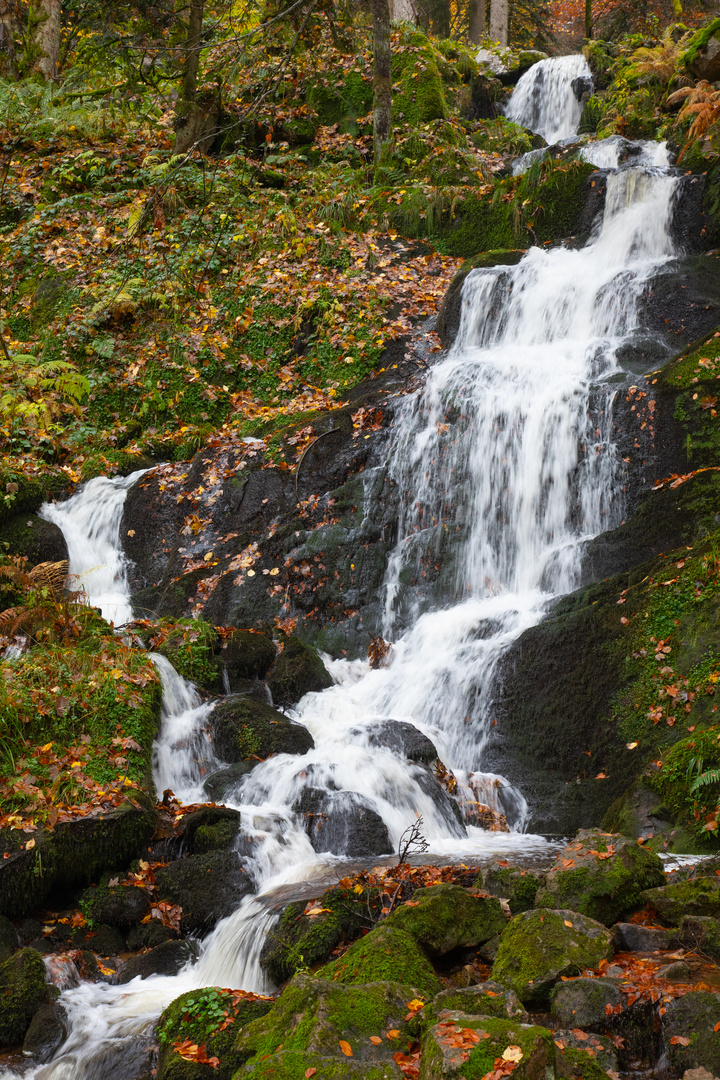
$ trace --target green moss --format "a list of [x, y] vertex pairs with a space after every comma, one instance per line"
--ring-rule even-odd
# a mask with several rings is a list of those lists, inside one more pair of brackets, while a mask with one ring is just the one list
[[314, 745], [312, 738], [306, 728], [289, 720], [265, 702], [256, 699], [237, 697], [231, 697], [222, 700], [213, 711], [211, 720], [216, 751], [223, 760], [230, 762], [241, 761], [254, 756], [263, 759], [275, 753], [304, 753]]
[[332, 680], [316, 650], [302, 641], [294, 634], [285, 639], [283, 650], [278, 656], [268, 675], [267, 680], [274, 702], [280, 705], [296, 704], [306, 693], [325, 689], [332, 685]]
[[320, 125], [337, 125], [340, 132], [358, 134], [358, 118], [366, 115], [372, 107], [372, 84], [358, 71], [346, 74], [339, 87], [334, 76], [326, 77], [324, 81], [317, 80], [307, 89], [306, 98], [309, 106], [317, 112]]
[[300, 903], [292, 904], [285, 908], [279, 920], [269, 932], [261, 954], [260, 964], [274, 982], [279, 984], [290, 978], [298, 971], [327, 960], [333, 950], [341, 941], [357, 937], [364, 924], [348, 890], [330, 889], [323, 894], [316, 906], [325, 910], [321, 914], [310, 917], [303, 917], [305, 905]]
[[406, 932], [384, 924], [350, 946], [343, 956], [322, 968], [320, 972], [323, 978], [349, 985], [354, 985], [378, 981], [392, 981], [413, 985], [429, 994], [436, 993], [440, 987], [434, 970], [420, 950], [414, 939]]
[[213, 825], [201, 825], [196, 829], [193, 839], [193, 853], [201, 854], [229, 847], [233, 844], [238, 832], [237, 822], [227, 820], [218, 822]]
[[694, 793], [690, 790], [692, 783], [703, 774], [720, 766], [720, 727], [715, 726], [698, 731], [674, 744], [667, 752], [658, 771], [650, 774], [647, 779], [648, 785], [661, 797], [663, 804], [671, 813], [676, 821], [686, 822], [697, 838], [712, 842], [704, 828], [708, 814], [715, 809], [720, 801], [720, 778], [714, 782], [705, 784]]
[[691, 39], [683, 56], [683, 62], [686, 67], [691, 67], [698, 57], [698, 53], [706, 48], [710, 40], [714, 36], [720, 36], [720, 18], [716, 18], [706, 26], [697, 31]]
[[386, 919], [384, 925], [404, 931], [432, 954], [443, 954], [455, 948], [478, 946], [503, 931], [507, 921], [498, 899], [494, 897], [475, 897], [459, 886], [445, 883], [416, 890], [409, 902], [399, 906]]
[[44, 962], [40, 953], [30, 948], [24, 948], [0, 964], [0, 1046], [11, 1046], [21, 1043], [30, 1025], [33, 1015], [42, 1004], [48, 1000], [48, 989]]
[[418, 31], [407, 31], [402, 49], [393, 51], [392, 72], [393, 83], [397, 85], [393, 99], [394, 116], [413, 125], [445, 117], [447, 109], [442, 80], [434, 52], [427, 38]]
[[[492, 1071], [496, 1059], [501, 1057], [508, 1045], [518, 1046], [523, 1054], [513, 1071], [513, 1077], [523, 1080], [554, 1074], [555, 1050], [552, 1033], [543, 1027], [526, 1025], [517, 1022], [488, 1017], [479, 1018], [458, 1012], [443, 1017], [439, 1026], [430, 1028], [423, 1039], [421, 1076], [427, 1080], [440, 1076], [462, 1080], [480, 1080]], [[468, 1041], [468, 1049], [460, 1055], [450, 1037], [455, 1032], [460, 1039], [465, 1031], [477, 1033], [481, 1040], [475, 1045]]]
[[356, 1063], [344, 1058], [332, 1058], [322, 1055], [289, 1050], [279, 1052], [264, 1060], [252, 1064], [251, 1071], [244, 1071], [242, 1075], [248, 1075], [257, 1080], [303, 1080], [311, 1067], [316, 1069], [316, 1075], [324, 1080], [398, 1080], [397, 1067], [390, 1063], [380, 1064]]
[[496, 860], [483, 869], [478, 876], [477, 887], [489, 892], [494, 896], [506, 899], [513, 915], [533, 908], [536, 894], [543, 881], [543, 876], [528, 869], [513, 867]]
[[582, 1078], [582, 1080], [606, 1080], [609, 1073], [596, 1062], [587, 1050], [567, 1047], [556, 1053], [556, 1073], [558, 1078]]
[[[274, 1004], [272, 999], [214, 987], [187, 992], [177, 998], [162, 1013], [155, 1032], [160, 1045], [160, 1056], [158, 1064], [158, 1080], [198, 1080], [213, 1076], [218, 1080], [228, 1080], [243, 1061], [236, 1056], [234, 1048], [237, 1031], [243, 1026], [267, 1014]], [[207, 1056], [219, 1058], [219, 1064], [216, 1068], [183, 1059], [173, 1048], [173, 1043], [187, 1039], [197, 1045], [203, 1045]]]
[[675, 926], [679, 925], [684, 916], [692, 915], [716, 918], [720, 917], [720, 878], [710, 877], [697, 877], [686, 881], [668, 885], [660, 888], [646, 890], [643, 894], [643, 900], [657, 911], [664, 922]]
[[156, 627], [150, 640], [150, 648], [170, 660], [175, 668], [182, 677], [195, 683], [205, 689], [218, 689], [221, 684], [219, 664], [215, 654], [218, 643], [218, 635], [216, 629], [202, 619], [181, 619], [175, 620], [165, 619]]

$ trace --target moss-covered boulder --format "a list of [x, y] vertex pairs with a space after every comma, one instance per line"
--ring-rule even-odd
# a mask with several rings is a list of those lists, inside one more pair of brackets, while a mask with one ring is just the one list
[[665, 1051], [673, 1068], [680, 1077], [688, 1069], [704, 1068], [713, 1076], [720, 1076], [720, 1042], [717, 1026], [720, 1021], [720, 994], [703, 991], [695, 991], [676, 999], [668, 1004], [663, 1023], [663, 1039]]
[[249, 1076], [256, 1080], [303, 1080], [308, 1074], [328, 1080], [402, 1080], [403, 1075], [394, 1061], [390, 1061], [373, 1064], [365, 1062], [355, 1062], [346, 1056], [331, 1057], [326, 1055], [303, 1051], [291, 1050], [282, 1050], [277, 1053], [249, 1063], [243, 1070], [236, 1074], [236, 1078]]
[[678, 926], [686, 915], [720, 918], [720, 878], [698, 877], [686, 881], [644, 891], [641, 900], [656, 910], [662, 922], [672, 926]]
[[679, 936], [684, 946], [692, 951], [697, 951], [716, 960], [720, 960], [720, 919], [703, 916], [688, 915], [683, 917], [680, 927]]
[[720, 78], [720, 19], [716, 18], [706, 26], [697, 31], [690, 41], [683, 56], [683, 63], [694, 78], [713, 82]]
[[624, 1006], [625, 1000], [617, 983], [610, 979], [581, 977], [558, 983], [550, 993], [551, 1015], [564, 1028], [579, 1027], [601, 1032], [605, 1030], [608, 1014], [605, 1008], [609, 1005], [612, 1009], [619, 1005]]
[[294, 903], [287, 906], [274, 926], [269, 930], [260, 955], [260, 964], [275, 984], [283, 983], [301, 969], [328, 960], [332, 951], [341, 941], [358, 937], [363, 927], [362, 915], [346, 890], [330, 889], [324, 893], [315, 906], [319, 913], [305, 915], [306, 904]]
[[624, 836], [604, 833], [599, 830], [584, 830], [579, 833], [573, 842], [560, 852], [553, 867], [546, 873], [544, 884], [538, 891], [535, 901], [537, 907], [558, 908], [565, 907], [612, 926], [624, 913], [637, 908], [642, 890], [664, 885], [666, 881], [662, 861], [657, 855]]
[[23, 1041], [23, 1054], [32, 1055], [36, 1063], [46, 1064], [53, 1058], [68, 1036], [68, 1020], [65, 1008], [57, 1002], [48, 1002], [42, 1004], [34, 1015]]
[[264, 679], [276, 658], [276, 647], [271, 637], [264, 632], [246, 629], [235, 629], [223, 636], [219, 659], [227, 674], [231, 691], [236, 692], [238, 682], [250, 679]]
[[19, 949], [19, 942], [18, 935], [10, 920], [5, 917], [0, 915], [0, 961], [6, 959], [8, 955]]
[[500, 1018], [525, 1023], [529, 1017], [514, 991], [492, 980], [477, 985], [441, 991], [433, 1000], [432, 1004], [425, 1009], [426, 1014], [431, 1009], [435, 1016], [446, 1010], [462, 1012], [466, 1014]]
[[561, 1078], [571, 1078], [581, 1080], [606, 1080], [608, 1073], [596, 1060], [594, 1050], [565, 1046], [561, 1048], [556, 1046], [556, 1077]]
[[9, 554], [27, 557], [29, 567], [44, 562], [54, 562], [68, 559], [67, 545], [61, 530], [56, 524], [44, 520], [36, 515], [22, 515], [0, 525], [0, 549], [5, 543]]
[[447, 110], [443, 84], [435, 53], [427, 37], [419, 31], [407, 31], [402, 49], [393, 51], [392, 77], [394, 83], [399, 84], [393, 99], [394, 116], [413, 125], [443, 118]]
[[534, 909], [517, 915], [502, 933], [497, 956], [492, 969], [492, 978], [512, 988], [524, 1004], [547, 1001], [552, 987], [564, 976], [578, 975], [585, 969], [596, 969], [602, 959], [610, 959], [613, 954], [612, 935], [602, 924], [571, 910]]
[[0, 963], [0, 1046], [12, 1046], [22, 1042], [31, 1023], [33, 1016], [40, 1006], [49, 1001], [49, 989], [47, 984], [45, 967], [41, 954], [32, 948], [24, 948]]
[[267, 680], [274, 702], [279, 705], [289, 705], [298, 702], [306, 693], [323, 690], [332, 685], [332, 679], [317, 651], [294, 635], [290, 635], [285, 641], [283, 650], [275, 661], [268, 675]]
[[504, 1019], [473, 1016], [459, 1012], [447, 1012], [428, 1030], [423, 1039], [419, 1079], [424, 1080], [437, 1080], [448, 1078], [484, 1077], [492, 1072], [497, 1059], [516, 1062], [512, 1075], [519, 1080], [541, 1080], [554, 1075], [555, 1049], [552, 1033], [545, 1028]]
[[321, 969], [322, 978], [350, 985], [359, 985], [367, 982], [390, 981], [413, 985], [427, 995], [433, 995], [440, 990], [440, 983], [431, 965], [408, 932], [383, 924], [352, 945], [342, 956]]
[[384, 925], [394, 927], [409, 934], [431, 954], [440, 955], [459, 947], [472, 947], [482, 944], [503, 931], [507, 923], [507, 919], [497, 898], [474, 895], [460, 886], [444, 883], [415, 890], [411, 899], [398, 907], [387, 918]]
[[222, 699], [210, 715], [210, 726], [215, 752], [222, 760], [233, 763], [252, 758], [262, 760], [276, 753], [303, 754], [314, 747], [314, 741], [305, 727], [294, 723], [271, 706], [259, 700], [236, 696]]
[[[235, 1053], [247, 1062], [240, 1075], [301, 1078], [315, 1056], [345, 1064], [348, 1058], [365, 1069], [359, 1075], [364, 1077], [373, 1075], [373, 1067], [392, 1062], [393, 1053], [407, 1051], [412, 1041], [407, 1019], [409, 1003], [418, 999], [419, 988], [383, 980], [350, 986], [300, 973], [292, 979], [271, 1011], [265, 1016], [248, 1024], [238, 1031], [235, 1042]], [[323, 1077], [357, 1075], [333, 1069], [317, 1074]], [[267, 1057], [275, 1061], [275, 1071], [267, 1071]], [[300, 1062], [304, 1063], [302, 1072], [296, 1071]]]
[[203, 854], [232, 846], [236, 841], [241, 823], [241, 813], [227, 806], [204, 806], [183, 817], [176, 832], [186, 851], [192, 854]]
[[143, 919], [150, 906], [150, 895], [144, 888], [134, 885], [126, 885], [110, 887], [106, 885], [91, 886], [84, 891], [80, 899], [80, 904], [85, 914], [95, 925], [106, 924], [126, 931]]
[[544, 875], [530, 869], [511, 866], [506, 860], [496, 859], [482, 869], [478, 876], [477, 885], [493, 896], [506, 899], [513, 915], [531, 909], [535, 904], [535, 897], [538, 890], [544, 882]]
[[207, 690], [221, 690], [222, 681], [220, 663], [216, 655], [219, 639], [217, 630], [202, 619], [165, 619], [155, 626], [149, 644], [152, 650], [166, 657], [182, 677]]
[[[177, 998], [164, 1010], [156, 1027], [156, 1034], [160, 1049], [157, 1074], [158, 1080], [201, 1080], [212, 1077], [216, 1080], [229, 1080], [243, 1061], [235, 1055], [234, 1044], [238, 1030], [243, 1026], [267, 1014], [274, 1004], [274, 999], [240, 991], [226, 990], [216, 987], [208, 987], [186, 993]], [[204, 1045], [207, 1058], [218, 1058], [214, 1066], [184, 1059], [174, 1048], [174, 1044], [189, 1039], [193, 1045]]]
[[[556, 1047], [568, 1055], [574, 1066], [581, 1065], [580, 1075], [584, 1077], [589, 1074], [585, 1071], [591, 1062], [598, 1066], [604, 1076], [608, 1076], [609, 1072], [618, 1073], [618, 1058], [615, 1046], [610, 1038], [599, 1034], [589, 1034], [576, 1027], [565, 1029], [553, 1027], [553, 1033]], [[563, 1075], [558, 1067], [558, 1075]], [[590, 1072], [590, 1076], [598, 1074]]]
[[205, 854], [188, 856], [158, 870], [155, 878], [161, 897], [181, 906], [182, 912], [180, 927], [183, 934], [205, 934], [214, 927], [217, 922], [233, 913], [243, 897], [254, 890], [254, 883], [235, 850], [216, 850]]

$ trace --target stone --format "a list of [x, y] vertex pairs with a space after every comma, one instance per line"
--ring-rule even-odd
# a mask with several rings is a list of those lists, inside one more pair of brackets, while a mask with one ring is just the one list
[[49, 989], [46, 983], [45, 965], [39, 952], [31, 948], [23, 948], [0, 963], [0, 998], [2, 1005], [0, 1012], [0, 1046], [11, 1046], [22, 1043], [34, 1015], [41, 1006], [49, 1002]]
[[235, 911], [242, 897], [254, 891], [254, 884], [236, 851], [221, 850], [202, 855], [190, 855], [156, 871], [155, 879], [161, 897], [181, 906], [182, 914], [180, 926], [182, 934], [206, 934], [219, 921]]
[[413, 985], [423, 992], [424, 996], [433, 995], [440, 990], [440, 983], [432, 967], [411, 934], [384, 923], [351, 945], [342, 956], [328, 964], [320, 970], [321, 978], [349, 985], [355, 985], [372, 982], [387, 981]]
[[622, 914], [638, 907], [642, 891], [666, 884], [662, 861], [656, 854], [638, 845], [636, 841], [618, 834], [608, 834], [598, 830], [581, 830], [573, 842], [560, 852], [553, 867], [546, 873], [544, 886], [539, 889], [535, 901], [536, 907], [569, 908], [611, 926]]
[[209, 799], [218, 803], [223, 802], [229, 793], [237, 789], [245, 776], [252, 771], [257, 762], [251, 760], [236, 762], [211, 774], [205, 781], [204, 789]]
[[27, 515], [23, 514], [0, 526], [0, 545], [7, 542], [10, 554], [27, 557], [28, 562], [26, 567], [30, 568], [44, 562], [60, 562], [68, 559], [68, 551], [66, 542], [62, 532], [56, 524], [45, 521], [36, 515]]
[[209, 722], [215, 753], [224, 761], [234, 763], [250, 758], [263, 759], [278, 753], [303, 754], [314, 747], [314, 741], [306, 728], [293, 722], [269, 705], [260, 701], [232, 695], [221, 700], [210, 715]]
[[10, 954], [19, 948], [20, 942], [16, 931], [9, 919], [0, 915], [0, 960], [4, 959]]
[[[691, 46], [686, 57], [686, 63], [692, 74], [696, 79], [711, 82], [720, 79], [720, 41], [717, 28], [712, 35], [702, 31], [697, 35], [702, 37], [702, 43], [693, 48], [691, 41]], [[707, 31], [713, 28], [708, 26]]]
[[285, 908], [276, 923], [268, 930], [260, 956], [260, 965], [275, 984], [281, 984], [293, 976], [298, 970], [329, 960], [332, 950], [343, 940], [350, 940], [358, 936], [364, 927], [362, 916], [366, 912], [358, 912], [354, 894], [338, 889], [330, 889], [325, 892], [315, 906], [321, 909], [320, 914], [304, 917], [305, 903], [292, 903]]
[[557, 984], [550, 993], [551, 1016], [564, 1028], [578, 1027], [603, 1032], [607, 1025], [607, 1017], [606, 1006], [625, 1006], [625, 999], [616, 982], [605, 978], [585, 978], [581, 977]]
[[293, 807], [294, 812], [302, 817], [303, 825], [315, 851], [360, 858], [370, 858], [395, 852], [387, 828], [381, 816], [365, 804], [359, 795], [349, 791], [329, 792], [314, 788], [305, 788]]
[[513, 1080], [543, 1080], [554, 1074], [556, 1051], [552, 1033], [545, 1028], [493, 1017], [479, 1017], [453, 1011], [441, 1014], [437, 1023], [430, 1027], [423, 1037], [419, 1080], [439, 1080], [445, 1078], [483, 1077], [493, 1072], [494, 1062], [511, 1048], [517, 1063], [512, 1073]]
[[295, 635], [290, 635], [285, 639], [283, 651], [278, 656], [268, 674], [267, 681], [274, 703], [281, 705], [291, 705], [297, 703], [306, 693], [320, 691], [332, 686], [332, 679], [318, 652]]
[[[663, 1045], [671, 1066], [677, 1075], [681, 1075], [688, 1069], [705, 1068], [715, 1076], [720, 1076], [720, 1039], [715, 1028], [720, 1021], [720, 994], [703, 991], [693, 991], [668, 1003], [663, 1022]], [[687, 1047], [680, 1042], [672, 1042], [675, 1037], [689, 1040]]]
[[436, 1016], [444, 1010], [460, 1012], [471, 1015], [493, 1016], [528, 1023], [528, 1016], [514, 991], [492, 980], [488, 980], [482, 984], [461, 988], [444, 990], [433, 999], [432, 1008]]
[[671, 963], [657, 968], [657, 976], [668, 981], [689, 984], [691, 981], [691, 974], [690, 969], [684, 961], [675, 961]]
[[494, 896], [506, 899], [513, 915], [534, 908], [535, 897], [544, 880], [544, 875], [528, 869], [510, 866], [506, 860], [496, 859], [481, 870], [477, 880], [477, 886]]
[[55, 1002], [49, 1002], [42, 1005], [34, 1015], [26, 1034], [23, 1044], [23, 1053], [32, 1055], [37, 1063], [44, 1064], [51, 1061], [66, 1039], [68, 1032], [67, 1014], [64, 1007]]
[[564, 976], [578, 975], [584, 970], [597, 968], [602, 959], [611, 959], [613, 950], [611, 934], [602, 924], [570, 910], [535, 909], [517, 915], [502, 933], [498, 954], [492, 969], [492, 978], [512, 988], [524, 1004], [547, 1002], [552, 986]]
[[642, 894], [642, 901], [656, 910], [661, 920], [673, 926], [678, 926], [685, 915], [704, 916], [716, 918], [720, 917], [720, 878], [699, 877], [658, 888], [647, 888]]
[[621, 922], [615, 924], [612, 928], [614, 944], [617, 951], [650, 952], [667, 950], [673, 947], [674, 937], [671, 931], [647, 927], [638, 924]]
[[240, 812], [229, 807], [223, 806], [210, 807], [206, 806], [182, 817], [178, 831], [178, 836], [186, 851], [192, 854], [203, 854], [209, 851], [234, 845], [240, 828], [242, 816]]
[[503, 931], [507, 923], [507, 918], [502, 909], [499, 898], [474, 895], [457, 885], [443, 883], [414, 891], [411, 899], [398, 907], [386, 918], [384, 925], [394, 927], [404, 931], [432, 955], [441, 955], [460, 947], [477, 947]]
[[136, 886], [120, 886], [110, 887], [101, 885], [88, 887], [81, 896], [81, 905], [86, 916], [96, 924], [105, 924], [126, 931], [143, 919], [150, 906], [150, 895], [144, 888]]
[[577, 1026], [570, 1030], [556, 1029], [553, 1032], [555, 1043], [560, 1043], [563, 1052], [568, 1053], [574, 1065], [581, 1064], [581, 1071], [579, 1075], [584, 1078], [596, 1075], [590, 1068], [591, 1063], [600, 1070], [601, 1075], [607, 1077], [609, 1071], [617, 1072], [618, 1068], [617, 1054], [611, 1039], [597, 1034], [588, 1034], [582, 1031]]
[[141, 980], [154, 975], [175, 976], [189, 963], [199, 956], [199, 944], [194, 941], [176, 941], [170, 940], [148, 951], [131, 958], [124, 964], [118, 980], [120, 984], [124, 984], [139, 976]]
[[370, 746], [387, 748], [393, 752], [412, 761], [431, 766], [438, 757], [437, 750], [430, 739], [411, 723], [403, 721], [384, 720], [350, 732], [351, 736], [355, 734], [363, 734]]
[[718, 1078], [714, 1078], [712, 1074], [705, 1069], [701, 1067], [700, 1068], [687, 1070], [683, 1076], [683, 1080], [718, 1080]]
[[100, 925], [94, 930], [86, 932], [83, 943], [84, 947], [104, 957], [116, 956], [125, 950], [125, 940], [117, 928], [107, 925]]
[[706, 916], [690, 916], [684, 916], [680, 925], [679, 935], [682, 943], [688, 949], [702, 953], [716, 960], [720, 960], [720, 920]]
[[246, 680], [264, 680], [276, 657], [276, 646], [269, 635], [259, 631], [235, 629], [224, 637], [220, 653], [220, 660], [227, 674], [231, 692], [235, 692], [241, 687], [237, 685]]
[[131, 951], [138, 951], [142, 949], [153, 949], [167, 941], [175, 938], [176, 933], [162, 923], [159, 919], [154, 918], [147, 922], [133, 928], [127, 936], [127, 948]]

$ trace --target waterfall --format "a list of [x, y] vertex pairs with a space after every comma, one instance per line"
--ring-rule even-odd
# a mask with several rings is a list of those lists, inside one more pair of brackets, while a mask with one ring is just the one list
[[[312, 733], [316, 748], [301, 756], [277, 755], [258, 764], [225, 799], [241, 813], [242, 833], [252, 839], [252, 873], [259, 889], [206, 938], [198, 961], [173, 978], [156, 976], [122, 986], [86, 983], [62, 991], [72, 1031], [54, 1061], [25, 1075], [36, 1080], [108, 1080], [118, 1074], [118, 1053], [137, 1052], [164, 1006], [187, 989], [218, 984], [256, 990], [268, 989], [258, 959], [278, 888], [286, 898], [290, 883], [316, 882], [318, 893], [341, 858], [315, 853], [292, 806], [307, 786], [357, 796], [382, 818], [393, 844], [420, 811], [432, 853], [450, 858], [547, 850], [544, 839], [523, 834], [528, 815], [526, 799], [506, 779], [483, 770], [484, 751], [492, 731], [497, 664], [524, 630], [540, 622], [553, 598], [578, 586], [584, 542], [620, 520], [622, 467], [611, 437], [616, 349], [638, 328], [638, 300], [651, 273], [674, 254], [669, 232], [676, 179], [663, 169], [663, 149], [646, 147], [636, 165], [623, 164], [614, 146], [590, 151], [611, 164], [602, 223], [584, 250], [532, 248], [516, 266], [471, 271], [463, 285], [461, 327], [454, 348], [428, 371], [424, 388], [406, 398], [396, 418], [389, 471], [401, 495], [397, 540], [385, 579], [385, 635], [394, 639], [390, 664], [374, 671], [363, 661], [327, 660], [334, 686], [303, 698], [291, 716]], [[121, 624], [131, 617], [119, 535], [122, 502], [134, 478], [92, 481], [66, 503], [43, 509], [68, 538], [72, 573], [82, 575], [89, 599]], [[164, 687], [163, 725], [155, 746], [154, 769], [157, 788], [171, 787], [185, 800], [201, 796], [201, 763], [212, 755], [203, 732], [209, 709], [163, 657], [155, 657]], [[377, 724], [407, 720], [433, 741], [444, 764], [456, 772], [462, 802], [482, 800], [505, 813], [516, 831], [505, 835], [460, 825], [432, 789], [433, 776], [375, 742]], [[507, 114], [543, 132], [548, 140], [571, 134], [579, 119], [578, 80], [589, 74], [582, 56], [538, 63], [518, 84]]]
[[551, 145], [576, 134], [582, 111], [581, 96], [592, 87], [591, 71], [583, 55], [570, 55], [541, 61], [530, 68], [519, 80], [505, 109], [505, 114], [508, 119], [539, 134]]

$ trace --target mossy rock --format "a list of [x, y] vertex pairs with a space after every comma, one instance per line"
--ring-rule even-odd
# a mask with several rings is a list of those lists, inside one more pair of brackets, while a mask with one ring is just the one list
[[603, 1032], [607, 1025], [607, 1017], [606, 1006], [624, 1005], [625, 1001], [617, 983], [610, 979], [581, 977], [557, 984], [553, 989], [550, 996], [551, 1013], [554, 1019], [564, 1028], [578, 1027]]
[[[413, 1041], [407, 1022], [408, 1002], [418, 998], [420, 990], [416, 987], [383, 980], [349, 986], [299, 973], [287, 985], [274, 1007], [266, 1016], [243, 1027], [236, 1035], [235, 1052], [248, 1061], [240, 1075], [301, 1077], [305, 1074], [294, 1072], [297, 1060], [309, 1061], [315, 1055], [345, 1064], [351, 1055], [353, 1065], [360, 1065], [367, 1070], [362, 1076], [371, 1075], [371, 1069], [391, 1062], [394, 1052], [407, 1050]], [[277, 1072], [267, 1071], [266, 1057], [276, 1060]], [[322, 1076], [351, 1076], [355, 1074], [332, 1071], [322, 1072]], [[346, 1057], [340, 1045], [341, 1041], [347, 1043], [352, 1053]], [[388, 1031], [398, 1032], [388, 1039]]]
[[392, 64], [392, 81], [400, 85], [393, 97], [393, 113], [396, 118], [403, 119], [413, 126], [445, 117], [447, 110], [443, 85], [434, 50], [425, 35], [417, 31], [410, 31], [405, 36], [403, 48], [393, 51]]
[[0, 914], [0, 961], [5, 959], [19, 948], [19, 942], [18, 935], [10, 920]]
[[236, 629], [223, 637], [220, 660], [226, 670], [232, 692], [236, 690], [235, 684], [238, 680], [257, 679], [264, 679], [275, 660], [277, 651], [273, 639], [263, 632], [243, 629]]
[[242, 897], [253, 891], [254, 884], [237, 852], [233, 850], [215, 850], [205, 854], [192, 855], [163, 867], [157, 871], [155, 878], [161, 897], [181, 906], [183, 910], [180, 926], [182, 934], [204, 934], [214, 927], [217, 922], [233, 913], [237, 908]]
[[642, 891], [664, 885], [666, 880], [660, 857], [623, 835], [602, 833], [599, 829], [580, 831], [575, 840], [558, 854], [555, 865], [546, 873], [544, 885], [539, 889], [535, 901], [537, 908], [568, 908], [586, 915], [610, 926], [638, 906]]
[[276, 659], [268, 675], [267, 680], [274, 703], [281, 705], [290, 705], [299, 701], [306, 693], [320, 691], [332, 686], [332, 679], [316, 650], [303, 642], [294, 634], [285, 639], [283, 651]]
[[79, 903], [86, 917], [96, 926], [105, 924], [126, 931], [142, 921], [150, 906], [150, 895], [145, 889], [135, 885], [110, 887], [105, 884], [90, 887], [83, 892]]
[[646, 890], [642, 894], [642, 901], [657, 911], [659, 916], [664, 923], [673, 926], [678, 926], [686, 915], [720, 918], [720, 878], [697, 877], [689, 880]]
[[154, 651], [167, 658], [182, 677], [207, 690], [221, 689], [221, 671], [219, 662], [215, 655], [218, 641], [218, 634], [216, 629], [201, 619], [179, 619], [177, 620], [163, 620], [154, 632], [162, 637], [162, 641], [154, 647]]
[[498, 898], [473, 895], [462, 887], [445, 883], [415, 890], [411, 899], [398, 907], [386, 919], [384, 925], [404, 931], [431, 954], [441, 955], [459, 947], [474, 947], [487, 941], [504, 930], [507, 920]]
[[209, 852], [233, 846], [237, 838], [241, 825], [242, 816], [240, 812], [225, 806], [205, 806], [182, 817], [178, 833], [187, 851], [192, 854], [205, 854]]
[[460, 1080], [479, 1080], [493, 1072], [495, 1062], [510, 1046], [518, 1048], [519, 1056], [512, 1074], [518, 1080], [541, 1080], [554, 1075], [556, 1051], [552, 1033], [545, 1028], [493, 1017], [478, 1017], [459, 1012], [450, 1012], [443, 1015], [439, 1023], [428, 1030], [423, 1039], [419, 1080], [440, 1080], [445, 1077]]
[[314, 747], [314, 742], [309, 732], [301, 724], [295, 724], [268, 704], [258, 700], [237, 696], [223, 698], [212, 712], [209, 720], [215, 752], [222, 760], [232, 763], [254, 757], [261, 760], [278, 753], [303, 754]]
[[31, 477], [5, 469], [0, 469], [0, 522], [4, 523], [25, 514], [35, 514], [44, 502], [57, 499], [68, 490], [68, 476], [59, 470], [55, 472], [51, 466], [44, 466], [41, 476]]
[[372, 106], [372, 84], [358, 72], [350, 72], [339, 81], [334, 77], [328, 82], [316, 81], [309, 86], [306, 95], [307, 104], [318, 113], [318, 122], [323, 125], [338, 125], [338, 130], [342, 133], [358, 134], [357, 118], [367, 114]]
[[257, 1062], [252, 1062], [245, 1068], [236, 1074], [235, 1080], [242, 1080], [242, 1077], [251, 1077], [255, 1080], [303, 1080], [312, 1068], [316, 1070], [314, 1075], [325, 1080], [402, 1080], [402, 1074], [398, 1066], [392, 1061], [376, 1064], [356, 1063], [346, 1057], [333, 1058], [323, 1055], [292, 1050], [283, 1050]]
[[36, 515], [22, 514], [0, 525], [0, 551], [5, 543], [9, 554], [27, 558], [29, 567], [45, 562], [56, 562], [68, 559], [67, 544], [60, 528], [55, 524], [44, 520]]
[[415, 986], [426, 995], [433, 995], [440, 990], [439, 981], [432, 967], [410, 934], [387, 924], [383, 924], [355, 943], [339, 958], [322, 968], [320, 973], [323, 978], [349, 985], [357, 985], [369, 982], [384, 981], [399, 982]]
[[571, 910], [536, 909], [516, 915], [501, 936], [499, 950], [492, 969], [492, 978], [512, 988], [524, 1004], [546, 1002], [554, 985], [564, 976], [578, 975], [584, 970], [597, 968], [601, 960], [611, 958], [613, 954], [612, 935], [602, 924]]
[[[664, 1048], [672, 1067], [680, 1077], [689, 1069], [705, 1068], [712, 1076], [720, 1076], [720, 1040], [717, 1033], [717, 1025], [720, 1021], [720, 994], [703, 991], [695, 991], [669, 1002], [663, 1021], [663, 1036]], [[688, 1046], [673, 1041], [676, 1036], [689, 1040]]]
[[[274, 1004], [274, 999], [212, 987], [187, 992], [176, 999], [163, 1011], [156, 1028], [156, 1034], [160, 1047], [157, 1080], [201, 1080], [213, 1077], [217, 1080], [229, 1080], [244, 1060], [235, 1056], [234, 1045], [237, 1031], [243, 1026], [267, 1014]], [[197, 1045], [204, 1045], [207, 1057], [215, 1057], [220, 1061], [217, 1067], [185, 1060], [173, 1048], [174, 1043], [186, 1039]]]
[[24, 948], [14, 954], [0, 964], [0, 1046], [12, 1046], [22, 1043], [31, 1023], [33, 1015], [42, 1005], [50, 1000], [45, 968], [41, 954], [33, 948]]
[[556, 1077], [561, 1078], [581, 1078], [581, 1080], [607, 1080], [608, 1072], [597, 1063], [587, 1050], [567, 1047], [556, 1051]]
[[716, 960], [720, 960], [720, 919], [707, 916], [700, 916], [686, 915], [682, 920], [680, 927], [680, 938], [685, 947], [694, 952], [699, 952]]
[[319, 915], [303, 916], [306, 905], [302, 903], [293, 903], [284, 909], [279, 919], [268, 933], [260, 955], [260, 965], [275, 983], [280, 984], [293, 976], [299, 970], [328, 960], [332, 951], [341, 941], [357, 937], [364, 926], [356, 905], [348, 897], [344, 890], [330, 889], [323, 894], [316, 906], [323, 909]]
[[697, 31], [690, 41], [682, 59], [685, 66], [697, 79], [703, 79], [712, 82], [720, 77], [720, 18], [716, 18], [706, 26]]
[[426, 1006], [425, 1013], [431, 1012], [436, 1018], [441, 1012], [446, 1010], [487, 1017], [493, 1016], [502, 1019], [526, 1023], [529, 1017], [514, 991], [492, 980], [488, 980], [482, 984], [461, 988], [443, 990], [434, 998], [431, 1006]]
[[513, 915], [530, 909], [535, 906], [535, 897], [544, 880], [544, 875], [529, 869], [511, 866], [504, 860], [494, 860], [480, 871], [476, 886], [496, 897], [506, 899]]

